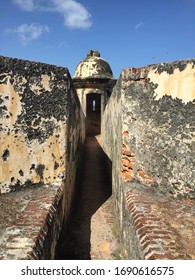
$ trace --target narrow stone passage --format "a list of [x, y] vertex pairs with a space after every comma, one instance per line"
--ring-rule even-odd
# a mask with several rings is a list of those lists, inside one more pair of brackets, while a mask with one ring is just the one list
[[73, 212], [71, 218], [70, 224], [67, 231], [62, 231], [59, 243], [57, 255], [57, 259], [72, 259], [85, 260], [89, 259], [104, 260], [110, 260], [116, 258], [117, 254], [117, 246], [116, 226], [114, 217], [114, 213], [112, 201], [112, 192], [110, 176], [107, 164], [107, 158], [101, 147], [100, 136], [86, 137], [83, 161], [77, 187]]

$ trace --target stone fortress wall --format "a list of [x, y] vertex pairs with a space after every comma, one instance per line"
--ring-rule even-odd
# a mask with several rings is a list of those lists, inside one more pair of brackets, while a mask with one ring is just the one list
[[[0, 166], [1, 220], [5, 219], [7, 208], [4, 202], [10, 198], [5, 193], [21, 190], [21, 210], [24, 216], [19, 215], [27, 225], [26, 230], [30, 227], [28, 235], [23, 234], [23, 238], [17, 238], [21, 231], [21, 226], [20, 221], [15, 220], [12, 216], [13, 222], [9, 223], [9, 227], [1, 228], [1, 235], [7, 247], [3, 249], [7, 252], [11, 248], [15, 246], [20, 253], [22, 244], [26, 247], [32, 258], [38, 258], [43, 255], [46, 258], [54, 257], [54, 245], [57, 241], [59, 232], [56, 232], [55, 240], [51, 241], [53, 248], [45, 255], [40, 251], [44, 248], [39, 248], [39, 252], [32, 256], [30, 239], [31, 241], [33, 235], [33, 231], [40, 232], [41, 226], [45, 226], [44, 221], [48, 219], [47, 212], [52, 211], [52, 215], [49, 219], [57, 223], [57, 231], [60, 231], [63, 218], [68, 219], [74, 190], [76, 172], [82, 150], [82, 146], [85, 136], [85, 129], [84, 116], [75, 90], [69, 73], [66, 68], [53, 66], [45, 64], [3, 57], [0, 57], [0, 115], [1, 119], [0, 124], [0, 136], [1, 140], [0, 149]], [[13, 204], [10, 205], [14, 212], [20, 210], [14, 208], [14, 203], [19, 203], [18, 198], [14, 198], [12, 194]], [[55, 217], [55, 207], [61, 207], [61, 213], [59, 217]], [[47, 229], [45, 235], [49, 234], [49, 226], [46, 222]], [[41, 232], [43, 247], [45, 238]], [[44, 211], [43, 217], [36, 216]], [[34, 193], [29, 191], [29, 187], [34, 189]], [[33, 227], [33, 222], [37, 223], [38, 227]], [[42, 196], [42, 204], [38, 199]], [[18, 257], [17, 249], [14, 254]], [[24, 256], [19, 253], [19, 258]]]
[[[195, 225], [195, 218], [194, 153], [194, 127], [195, 59], [177, 62], [154, 65], [139, 69], [131, 68], [123, 70], [107, 104], [102, 104], [101, 117], [101, 129], [103, 148], [112, 163], [112, 181], [115, 210], [120, 232], [121, 241], [124, 257], [128, 259], [157, 259], [194, 258], [194, 246], [189, 249], [188, 255], [184, 251], [186, 247], [178, 236], [177, 231], [180, 226], [177, 221], [179, 217], [189, 231], [181, 234], [190, 234]], [[0, 136], [1, 140], [0, 151], [0, 203], [1, 207], [0, 220], [4, 221], [1, 226], [0, 259], [53, 259], [56, 246], [63, 220], [68, 221], [74, 192], [76, 172], [81, 159], [82, 147], [85, 137], [85, 120], [86, 112], [83, 108], [82, 97], [92, 92], [99, 94], [98, 85], [102, 85], [100, 91], [109, 94], [98, 77], [76, 77], [75, 82], [76, 88], [85, 93], [78, 98], [67, 68], [3, 57], [0, 57]], [[111, 75], [111, 81], [105, 77], [106, 86], [115, 82]], [[172, 211], [172, 221], [167, 220], [167, 211]], [[181, 207], [181, 199], [189, 204]]]
[[[166, 229], [168, 225], [160, 224], [163, 219], [163, 215], [160, 211], [162, 205], [172, 204], [176, 206], [170, 197], [190, 199], [195, 200], [194, 168], [195, 148], [194, 136], [195, 114], [194, 104], [195, 94], [195, 59], [177, 62], [154, 65], [139, 69], [131, 68], [123, 70], [104, 113], [102, 121], [102, 141], [104, 150], [112, 161], [113, 183], [113, 189], [116, 213], [120, 213], [117, 217], [121, 232], [121, 236], [125, 254], [127, 258], [151, 258], [156, 250], [158, 258], [175, 258], [171, 254], [167, 255], [167, 249], [163, 248], [165, 242], [168, 248], [165, 232], [161, 229]], [[150, 249], [147, 243], [150, 238], [155, 250]], [[194, 208], [188, 211], [189, 217], [193, 212]], [[148, 232], [148, 240], [143, 238]], [[168, 222], [174, 224], [173, 219]], [[173, 248], [177, 253], [179, 249]]]

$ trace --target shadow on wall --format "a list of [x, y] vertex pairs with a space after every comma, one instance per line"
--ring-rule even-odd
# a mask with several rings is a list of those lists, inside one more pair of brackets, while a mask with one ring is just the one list
[[91, 259], [90, 254], [91, 217], [112, 194], [111, 169], [111, 162], [103, 151], [95, 136], [92, 137], [87, 137], [85, 142], [83, 160], [77, 177], [76, 190], [76, 196], [74, 202], [70, 221], [68, 225], [63, 227], [56, 251], [56, 259], [67, 260], [87, 260]]

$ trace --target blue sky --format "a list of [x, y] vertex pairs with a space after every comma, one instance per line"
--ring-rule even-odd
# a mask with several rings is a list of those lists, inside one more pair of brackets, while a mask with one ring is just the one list
[[72, 76], [77, 65], [86, 55], [89, 49], [99, 50], [102, 58], [108, 61], [113, 71], [115, 78], [118, 78], [122, 69], [128, 67], [140, 67], [155, 63], [179, 60], [195, 57], [195, 0], [115, 0], [111, 1], [105, 0], [1, 0], [0, 11], [0, 34], [1, 38], [0, 47], [0, 55], [14, 57], [68, 67]]

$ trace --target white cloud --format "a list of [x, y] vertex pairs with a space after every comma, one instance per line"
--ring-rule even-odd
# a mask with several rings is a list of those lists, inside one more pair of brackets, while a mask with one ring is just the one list
[[60, 14], [64, 17], [64, 23], [66, 27], [73, 28], [86, 29], [92, 26], [91, 17], [91, 15], [85, 7], [81, 4], [75, 0], [46, 0], [48, 1], [42, 0], [13, 0], [15, 4], [17, 4], [20, 8], [29, 12], [32, 11], [53, 12]]
[[143, 22], [139, 22], [141, 23], [136, 24], [134, 29], [135, 31], [139, 28], [145, 24]]
[[52, 0], [53, 4], [54, 4], [54, 8], [57, 12], [61, 13], [64, 17], [64, 22], [67, 27], [74, 28], [88, 28], [90, 27], [92, 23], [91, 20], [91, 16], [84, 6], [74, 0]]
[[35, 9], [34, 4], [34, 0], [13, 0], [14, 3], [18, 5], [21, 9], [28, 11], [33, 11]]
[[23, 45], [26, 45], [32, 41], [38, 39], [42, 34], [46, 32], [47, 34], [49, 31], [49, 27], [45, 25], [41, 25], [38, 23], [33, 23], [29, 25], [27, 24], [23, 24], [19, 26], [14, 28], [10, 28], [6, 30], [6, 34], [13, 33], [17, 34], [20, 40]]

